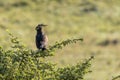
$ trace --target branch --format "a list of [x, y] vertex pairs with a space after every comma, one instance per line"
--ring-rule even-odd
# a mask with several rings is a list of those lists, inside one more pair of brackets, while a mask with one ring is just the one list
[[66, 46], [72, 43], [75, 43], [79, 41], [83, 41], [83, 38], [80, 38], [76, 39], [68, 39], [61, 42], [56, 42], [56, 44], [49, 47], [49, 50], [54, 51], [56, 49], [61, 49]]

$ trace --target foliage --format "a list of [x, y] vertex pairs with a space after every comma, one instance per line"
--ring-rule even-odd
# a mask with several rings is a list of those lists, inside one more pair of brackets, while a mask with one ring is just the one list
[[83, 41], [83, 39], [81, 38], [77, 39], [68, 39], [64, 41], [60, 42], [56, 42], [56, 44], [52, 46], [51, 45], [49, 49], [52, 50], [57, 49], [55, 48], [59, 49], [63, 49], [61, 48], [67, 45], [72, 43], [76, 43], [78, 41]]
[[11, 41], [13, 45], [12, 44], [11, 49], [7, 50], [6, 50], [1, 47], [0, 48], [0, 79], [3, 80], [80, 80], [84, 79], [84, 76], [85, 74], [90, 72], [89, 68], [91, 64], [90, 65], [90, 61], [94, 58], [92, 57], [82, 63], [79, 63], [74, 66], [65, 67], [61, 68], [57, 68], [56, 65], [48, 61], [44, 61], [45, 58], [43, 57], [52, 56], [54, 55], [51, 55], [55, 53], [54, 50], [58, 49], [72, 43], [75, 43], [76, 41], [80, 41], [83, 39], [71, 39], [63, 41], [52, 46], [48, 48], [49, 49], [45, 51], [37, 50], [39, 51], [34, 51], [26, 48], [23, 44], [21, 44], [17, 37], [14, 37], [10, 32], [9, 34], [11, 37]]
[[82, 63], [78, 63], [76, 66], [72, 66], [63, 68], [60, 68], [56, 71], [59, 72], [57, 80], [80, 80], [84, 79], [83, 76], [87, 73], [92, 72], [87, 68], [90, 67], [91, 63], [90, 65], [90, 62], [93, 58], [93, 56], [87, 60], [86, 61]]
[[112, 79], [113, 80], [115, 80], [120, 79], [120, 75], [117, 76]]

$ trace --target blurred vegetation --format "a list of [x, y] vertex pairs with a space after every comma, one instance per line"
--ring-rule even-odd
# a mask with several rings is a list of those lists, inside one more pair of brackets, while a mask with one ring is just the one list
[[[63, 66], [68, 64], [72, 64], [72, 65], [77, 61], [81, 59], [83, 59], [91, 55], [93, 55], [96, 57], [93, 68], [94, 70], [92, 74], [87, 76], [89, 80], [101, 80], [110, 78], [110, 76], [114, 76], [120, 74], [120, 49], [120, 36], [119, 38], [120, 30], [120, 0], [0, 0], [0, 43], [3, 47], [8, 49], [10, 44], [6, 31], [6, 29], [8, 29], [20, 38], [25, 45], [26, 46], [31, 49], [36, 49], [35, 44], [35, 26], [39, 23], [43, 23], [49, 25], [49, 26], [45, 28], [45, 31], [49, 38], [49, 45], [53, 44], [54, 42], [63, 40], [67, 39], [71, 37], [82, 37], [84, 38], [84, 42], [80, 44], [74, 45], [67, 47], [61, 51], [58, 51], [56, 56], [49, 59], [55, 62], [59, 63], [59, 66]], [[74, 51], [71, 50], [74, 48]]]

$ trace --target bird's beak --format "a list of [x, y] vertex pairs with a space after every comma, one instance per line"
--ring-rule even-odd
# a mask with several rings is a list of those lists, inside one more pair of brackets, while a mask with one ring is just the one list
[[41, 25], [45, 27], [45, 26], [49, 26], [47, 25]]

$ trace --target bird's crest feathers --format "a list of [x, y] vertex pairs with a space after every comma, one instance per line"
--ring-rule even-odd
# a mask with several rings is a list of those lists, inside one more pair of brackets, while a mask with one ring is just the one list
[[48, 26], [43, 24], [38, 24], [36, 28], [35, 27], [36, 30], [41, 29], [42, 29], [42, 27]]

